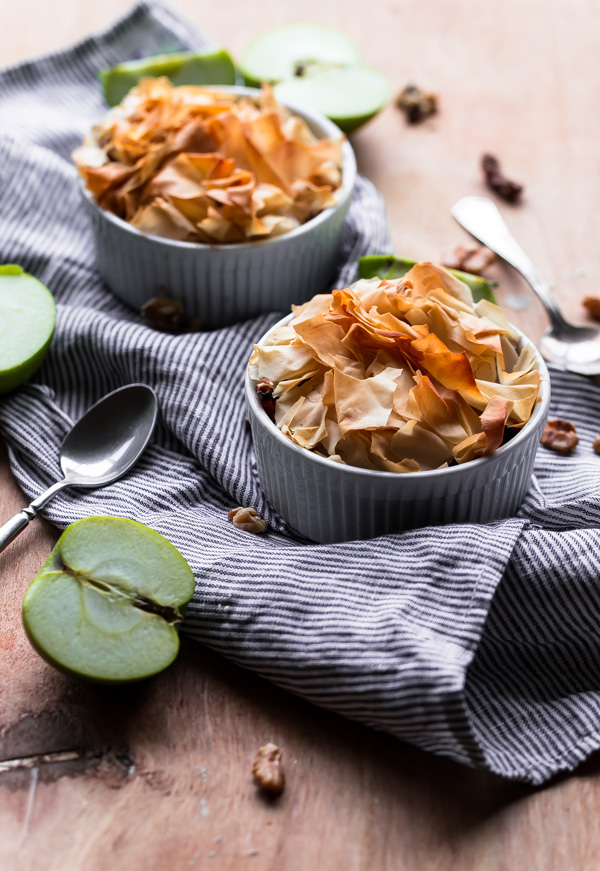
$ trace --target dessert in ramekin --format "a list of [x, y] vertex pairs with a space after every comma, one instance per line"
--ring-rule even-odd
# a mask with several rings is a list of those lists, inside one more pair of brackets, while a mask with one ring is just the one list
[[415, 527], [456, 522], [486, 522], [514, 514], [525, 496], [547, 413], [550, 389], [546, 365], [532, 343], [503, 316], [499, 308], [485, 300], [474, 305], [470, 290], [440, 267], [420, 263], [403, 278], [395, 281], [360, 281], [351, 288], [316, 297], [274, 326], [255, 346], [246, 377], [246, 397], [261, 483], [272, 506], [299, 532], [315, 541], [328, 542], [370, 537]]
[[[98, 266], [108, 285], [118, 297], [138, 310], [153, 297], [168, 296], [180, 300], [187, 316], [199, 319], [203, 329], [219, 327], [269, 311], [286, 311], [292, 303], [306, 300], [317, 288], [327, 290], [336, 269], [341, 233], [356, 179], [356, 161], [351, 147], [336, 126], [322, 115], [296, 107], [280, 107], [256, 89], [237, 87], [187, 89], [183, 99], [222, 98], [213, 116], [196, 120], [188, 117], [180, 130], [169, 120], [168, 130], [148, 139], [146, 117], [152, 117], [153, 93], [146, 94], [143, 124], [137, 118], [134, 92], [95, 129], [94, 137], [73, 155], [86, 182], [81, 187], [95, 237]], [[230, 106], [239, 100], [250, 111], [263, 100], [268, 102], [260, 117], [236, 120]], [[115, 150], [109, 136], [116, 125], [119, 130], [119, 149]], [[208, 198], [189, 194], [193, 186], [207, 194]], [[125, 113], [130, 128], [120, 130], [125, 125], [118, 112]]]

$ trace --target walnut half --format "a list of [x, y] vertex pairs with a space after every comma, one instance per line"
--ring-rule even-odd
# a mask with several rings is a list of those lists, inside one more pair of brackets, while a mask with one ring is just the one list
[[154, 298], [145, 303], [141, 310], [142, 317], [146, 320], [146, 324], [151, 328], [158, 331], [170, 333], [177, 333], [181, 325], [183, 314], [183, 308], [182, 304], [179, 300], [164, 296]]
[[285, 777], [282, 765], [282, 756], [280, 748], [276, 745], [272, 743], [268, 743], [257, 750], [257, 756], [254, 762], [252, 771], [254, 779], [258, 786], [265, 792], [273, 796], [277, 796], [283, 791], [285, 784]]
[[547, 448], [563, 454], [568, 454], [572, 453], [578, 443], [578, 439], [574, 425], [568, 421], [563, 419], [556, 419], [547, 422], [541, 440], [542, 445]]
[[238, 528], [251, 533], [260, 534], [265, 532], [268, 528], [267, 522], [259, 516], [254, 508], [237, 507], [230, 510], [227, 515], [229, 520]]

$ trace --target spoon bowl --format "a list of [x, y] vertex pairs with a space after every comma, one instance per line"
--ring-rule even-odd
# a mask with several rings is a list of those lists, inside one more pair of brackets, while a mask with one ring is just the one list
[[137, 460], [147, 445], [155, 425], [157, 413], [157, 401], [153, 390], [144, 384], [133, 384], [116, 390], [108, 394], [90, 408], [65, 437], [60, 452], [60, 464], [66, 479], [73, 485], [92, 488], [112, 483], [126, 473]]
[[108, 394], [91, 407], [72, 428], [63, 441], [60, 453], [60, 463], [64, 478], [53, 485], [0, 528], [0, 552], [35, 518], [40, 510], [54, 495], [67, 486], [90, 488], [106, 486], [122, 477], [137, 461], [149, 442], [156, 422], [158, 408], [156, 396], [153, 389], [143, 384], [132, 384], [118, 389]]
[[550, 321], [550, 327], [540, 341], [540, 350], [545, 359], [567, 370], [580, 374], [591, 376], [600, 374], [600, 330], [593, 327], [579, 327], [565, 320], [550, 286], [542, 279], [530, 260], [513, 237], [494, 202], [486, 197], [467, 196], [461, 199], [452, 207], [452, 215], [465, 230], [516, 269], [530, 285], [547, 311]]

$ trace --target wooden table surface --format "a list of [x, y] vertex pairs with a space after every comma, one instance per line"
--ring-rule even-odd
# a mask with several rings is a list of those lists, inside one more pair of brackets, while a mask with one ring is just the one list
[[[16, 770], [0, 773], [0, 868], [4, 871], [139, 869], [301, 869], [491, 871], [576, 871], [600, 867], [600, 760], [597, 754], [575, 773], [536, 790], [454, 764], [319, 710], [185, 640], [176, 665], [150, 682], [124, 689], [98, 689], [73, 683], [46, 666], [29, 647], [20, 623], [20, 599], [57, 537], [48, 524], [38, 520], [0, 558], [0, 760], [22, 759]], [[597, 292], [595, 280], [600, 273], [599, 75], [600, 7], [596, 0], [373, 0], [368, 5], [339, 0], [272, 0], [202, 4], [179, 0], [179, 9], [236, 54], [259, 29], [289, 21], [318, 21], [345, 28], [360, 43], [366, 60], [386, 72], [397, 90], [412, 80], [439, 93], [442, 112], [422, 126], [410, 128], [392, 106], [353, 138], [361, 170], [375, 182], [385, 197], [396, 251], [409, 257], [434, 259], [466, 237], [449, 216], [450, 205], [461, 195], [484, 192], [477, 164], [485, 149], [499, 154], [508, 173], [527, 186], [522, 205], [502, 207], [515, 234], [556, 289], [567, 315], [583, 323], [582, 295]], [[127, 9], [119, 0], [0, 1], [0, 63], [7, 63], [60, 47], [108, 23]], [[254, 752], [268, 740], [282, 746], [289, 782], [279, 802], [266, 802], [257, 795], [250, 776]], [[495, 267], [501, 301], [531, 302], [509, 316], [536, 340], [546, 326], [543, 310], [507, 268]], [[0, 523], [25, 504], [9, 470], [5, 450], [0, 447]]]

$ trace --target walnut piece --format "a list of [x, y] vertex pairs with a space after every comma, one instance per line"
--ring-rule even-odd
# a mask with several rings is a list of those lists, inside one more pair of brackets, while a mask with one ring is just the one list
[[276, 745], [272, 743], [268, 743], [257, 750], [257, 756], [254, 762], [252, 771], [254, 779], [258, 786], [265, 792], [273, 796], [280, 795], [284, 788], [285, 784], [285, 777], [282, 765], [282, 756], [280, 748]]
[[595, 453], [600, 454], [600, 435], [594, 439], [593, 445], [593, 449]]
[[494, 155], [484, 153], [481, 163], [482, 168], [488, 187], [504, 199], [510, 202], [514, 202], [518, 200], [523, 190], [523, 185], [510, 180], [502, 173], [499, 161]]
[[230, 510], [227, 515], [229, 520], [238, 528], [250, 533], [259, 534], [264, 533], [268, 528], [267, 522], [259, 516], [254, 508], [237, 507]]
[[600, 297], [592, 296], [586, 296], [582, 301], [582, 305], [586, 308], [588, 313], [592, 318], [600, 320]]
[[547, 422], [541, 440], [542, 445], [550, 449], [563, 454], [568, 454], [572, 453], [578, 443], [578, 439], [574, 425], [568, 421], [563, 419], [556, 419]]
[[489, 266], [495, 261], [496, 257], [495, 253], [485, 246], [470, 246], [458, 245], [451, 251], [447, 252], [442, 261], [442, 265], [448, 268], [479, 275]]
[[275, 403], [276, 401], [273, 395], [274, 384], [270, 380], [262, 376], [257, 383], [256, 388], [256, 392], [260, 403], [263, 409], [270, 419], [271, 421], [275, 422]]
[[403, 111], [409, 124], [415, 124], [420, 123], [428, 117], [438, 112], [438, 104], [436, 94], [425, 92], [415, 85], [409, 83], [398, 95], [395, 100], [395, 105]]
[[183, 308], [182, 304], [179, 300], [164, 296], [165, 297], [156, 297], [145, 303], [141, 310], [141, 313], [149, 327], [158, 331], [170, 333], [176, 333], [180, 329], [183, 313]]

